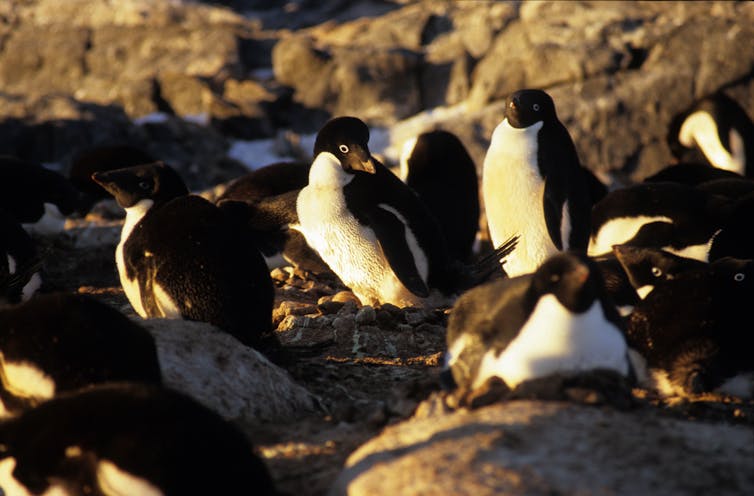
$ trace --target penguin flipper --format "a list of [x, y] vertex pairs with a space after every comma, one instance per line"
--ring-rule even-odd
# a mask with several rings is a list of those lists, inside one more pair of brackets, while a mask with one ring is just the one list
[[395, 214], [378, 206], [366, 215], [369, 227], [374, 231], [386, 257], [397, 277], [404, 286], [415, 295], [423, 298], [429, 296], [429, 289], [419, 273], [406, 237], [406, 227]]
[[564, 201], [556, 196], [554, 188], [550, 186], [550, 182], [546, 180], [543, 198], [543, 209], [548, 233], [551, 240], [558, 250], [563, 250], [563, 241], [561, 235], [561, 226], [563, 215]]

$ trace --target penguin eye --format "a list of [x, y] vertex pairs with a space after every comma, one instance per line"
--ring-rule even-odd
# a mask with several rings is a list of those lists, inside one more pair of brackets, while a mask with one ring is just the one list
[[560, 279], [560, 275], [558, 274], [554, 274], [550, 276], [550, 281], [553, 283], [558, 283]]
[[532, 107], [534, 111], [539, 111], [540, 109], [540, 105], [535, 103]]
[[741, 273], [737, 273], [734, 275], [734, 279], [736, 282], [740, 282], [744, 280], [745, 278], [745, 274]]
[[659, 277], [662, 275], [662, 271], [660, 268], [656, 267], [652, 267], [651, 270], [651, 272], [654, 277]]
[[346, 145], [342, 144], [339, 146], [339, 150], [344, 154], [349, 152], [349, 147]]
[[150, 183], [147, 181], [142, 181], [138, 183], [138, 185], [139, 187], [144, 190], [149, 190], [151, 187]]

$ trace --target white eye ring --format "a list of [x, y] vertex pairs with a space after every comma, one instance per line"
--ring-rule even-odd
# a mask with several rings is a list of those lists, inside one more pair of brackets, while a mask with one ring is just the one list
[[140, 181], [138, 185], [140, 188], [146, 190], [150, 189], [150, 184], [146, 181]]
[[534, 111], [539, 111], [540, 107], [540, 105], [535, 103], [534, 105], [533, 103], [533, 107], [532, 107]]
[[660, 277], [662, 275], [662, 271], [660, 268], [656, 267], [652, 267], [651, 270], [652, 275], [656, 277]]
[[745, 274], [741, 273], [737, 273], [734, 275], [734, 279], [736, 282], [740, 282], [744, 280], [745, 278]]
[[339, 146], [339, 150], [343, 153], [348, 153], [349, 151], [349, 147], [346, 145], [342, 144]]

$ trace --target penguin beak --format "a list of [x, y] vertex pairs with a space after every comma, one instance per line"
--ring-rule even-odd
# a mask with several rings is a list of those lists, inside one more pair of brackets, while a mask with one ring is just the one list
[[347, 170], [363, 171], [372, 174], [376, 174], [376, 168], [374, 160], [368, 150], [364, 149], [360, 149], [357, 153], [353, 153], [347, 156], [345, 166]]
[[115, 196], [118, 190], [118, 189], [114, 182], [112, 181], [107, 172], [96, 172], [91, 175], [91, 179], [98, 184], [109, 193]]

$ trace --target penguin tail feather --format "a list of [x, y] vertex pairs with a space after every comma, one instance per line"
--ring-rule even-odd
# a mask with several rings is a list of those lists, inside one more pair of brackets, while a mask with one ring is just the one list
[[519, 235], [512, 236], [489, 254], [479, 259], [465, 268], [463, 272], [466, 280], [462, 285], [464, 289], [468, 289], [481, 283], [496, 275], [500, 277], [507, 276], [503, 267], [506, 259], [515, 249], [519, 239]]

